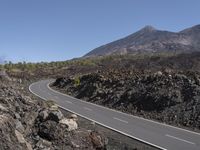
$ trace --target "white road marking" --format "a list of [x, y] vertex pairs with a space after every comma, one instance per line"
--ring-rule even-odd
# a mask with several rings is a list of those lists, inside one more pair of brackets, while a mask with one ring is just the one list
[[[54, 81], [50, 81], [52, 82], [46, 84], [47, 88], [55, 93], [57, 93], [64, 96], [69, 97], [76, 100], [81, 101], [84, 103], [93, 105], [94, 106], [100, 107], [111, 111], [119, 113], [123, 115], [132, 117], [140, 120], [144, 120], [145, 121], [154, 123], [159, 125], [168, 127], [173, 128], [179, 130], [180, 130], [190, 133], [198, 135], [200, 135], [200, 133], [198, 132], [193, 131], [181, 128], [175, 126], [169, 125], [168, 124], [155, 121], [143, 118], [144, 117], [134, 116], [135, 115], [125, 113], [114, 109], [108, 108], [104, 106], [99, 105], [89, 102], [83, 101], [74, 97], [68, 95], [57, 91], [51, 88], [50, 89], [50, 84]], [[36, 83], [32, 83], [33, 85], [37, 83], [36, 81]], [[30, 90], [30, 85], [29, 88]]]
[[[169, 125], [168, 124], [155, 121], [143, 118], [143, 117], [136, 116], [122, 112], [114, 109], [108, 108], [104, 106], [99, 105], [89, 102], [83, 101], [81, 100], [84, 103], [93, 105], [99, 107], [112, 111], [119, 113], [123, 115], [132, 117], [138, 119], [154, 123], [160, 125], [172, 128], [179, 130], [180, 130], [194, 134], [199, 135], [200, 135], [200, 133], [198, 132], [193, 131], [181, 128], [175, 126]], [[54, 92], [64, 96], [69, 97], [76, 100], [80, 101], [80, 99], [78, 99], [74, 97], [68, 95], [57, 91], [51, 88], [50, 87], [49, 85], [54, 81], [52, 81], [46, 85], [48, 89]]]
[[164, 135], [166, 136], [174, 139], [181, 141], [194, 145], [196, 144], [190, 141], [185, 140], [174, 136], [172, 136], [168, 134]]
[[85, 110], [91, 111], [93, 110], [87, 107], [83, 107]]
[[[87, 117], [81, 114], [66, 108], [61, 106], [62, 105], [58, 105], [59, 107], [63, 109], [78, 115], [84, 118], [92, 121], [97, 123], [98, 124], [108, 128], [109, 129], [110, 129], [117, 132], [132, 138], [142, 142], [158, 148], [162, 150], [167, 150], [167, 149], [160, 146], [144, 140], [136, 137], [127, 133], [121, 131], [106, 125], [97, 121]], [[32, 83], [29, 87], [29, 91], [39, 97], [44, 100], [48, 100], [47, 99], [39, 95], [31, 90], [31, 87], [37, 83], [36, 81], [36, 83]], [[47, 88], [48, 88], [53, 91], [62, 95], [68, 96], [67, 95], [56, 91], [51, 89], [49, 86], [50, 82], [47, 86]], [[69, 95], [68, 97], [70, 97]]]
[[129, 123], [127, 121], [114, 117], [112, 118], [119, 121], [120, 121], [124, 123]]

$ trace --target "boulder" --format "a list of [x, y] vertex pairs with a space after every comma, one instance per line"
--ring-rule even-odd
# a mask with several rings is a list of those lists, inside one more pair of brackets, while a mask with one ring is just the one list
[[57, 111], [50, 111], [48, 116], [47, 120], [52, 120], [58, 122], [62, 119], [63, 119], [63, 115], [61, 111], [59, 110], [55, 110]]
[[0, 111], [8, 112], [8, 109], [1, 104], [0, 105]]
[[107, 144], [108, 144], [108, 140], [98, 133], [94, 131], [92, 131], [89, 136], [90, 137], [94, 147], [97, 149], [103, 149], [101, 150], [105, 149]]
[[18, 120], [17, 119], [15, 125], [16, 123], [16, 128], [19, 132], [23, 133], [24, 131], [24, 127], [20, 121]]
[[39, 121], [43, 121], [42, 122], [46, 120], [49, 114], [48, 115], [48, 110], [44, 110], [40, 112], [39, 111], [38, 118], [41, 120]]
[[20, 117], [19, 113], [15, 113], [14, 115], [15, 119], [19, 119], [18, 120], [22, 118]]
[[74, 120], [74, 121], [78, 121], [78, 116], [75, 114], [71, 114], [70, 118]]
[[19, 143], [26, 143], [26, 142], [22, 134], [17, 130], [15, 130], [15, 134]]
[[55, 140], [56, 136], [55, 138], [55, 134], [57, 134], [59, 133], [56, 133], [57, 127], [57, 122], [50, 120], [48, 120], [39, 124], [39, 129], [38, 134], [40, 137], [49, 141]]
[[74, 118], [73, 119], [69, 119], [65, 118], [59, 121], [61, 122], [58, 123], [66, 125], [69, 132], [70, 131], [77, 130], [78, 129], [78, 125]]
[[28, 150], [32, 150], [32, 146], [30, 145], [31, 144], [27, 142], [23, 136], [19, 131], [15, 130], [15, 136], [16, 136], [19, 143], [22, 144], [26, 145], [26, 149]]

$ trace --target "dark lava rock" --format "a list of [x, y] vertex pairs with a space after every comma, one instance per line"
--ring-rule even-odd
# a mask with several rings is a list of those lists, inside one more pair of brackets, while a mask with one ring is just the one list
[[65, 85], [64, 87], [59, 89], [65, 89], [66, 93], [72, 94], [74, 96], [81, 99], [92, 102], [129, 113], [141, 115], [147, 118], [155, 119], [171, 124], [187, 126], [188, 127], [200, 129], [199, 122], [199, 117], [200, 112], [199, 108], [200, 102], [200, 95], [199, 74], [195, 72], [180, 72], [176, 73], [172, 71], [166, 70], [164, 72], [160, 71], [155, 72], [146, 74], [135, 74], [131, 71], [115, 70], [111, 70], [104, 72], [93, 73], [85, 75], [80, 76], [80, 84], [75, 87], [73, 83], [73, 78], [62, 80], [57, 81], [57, 88], [62, 87], [59, 85]]
[[98, 133], [93, 131], [94, 132], [91, 132], [89, 137], [90, 137], [93, 144], [96, 149], [101, 150], [106, 149], [105, 144], [106, 146], [108, 142], [107, 139]]
[[50, 111], [48, 116], [47, 119], [48, 120], [50, 120], [58, 122], [63, 118], [63, 115], [60, 110], [55, 110], [57, 111]]
[[56, 131], [57, 127], [57, 122], [50, 120], [48, 120], [44, 122], [39, 125], [39, 128], [38, 135], [42, 138], [50, 141], [55, 140], [56, 137], [55, 136]]

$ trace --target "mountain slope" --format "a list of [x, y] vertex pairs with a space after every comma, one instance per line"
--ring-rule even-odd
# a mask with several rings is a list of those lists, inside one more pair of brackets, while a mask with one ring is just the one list
[[149, 52], [170, 51], [196, 51], [200, 50], [200, 25], [199, 25], [192, 27], [179, 32], [173, 32], [157, 30], [151, 26], [147, 26], [143, 28], [137, 32], [130, 35], [124, 38], [99, 47], [91, 51], [84, 56], [86, 57], [103, 55], [118, 54], [134, 53], [139, 52]]

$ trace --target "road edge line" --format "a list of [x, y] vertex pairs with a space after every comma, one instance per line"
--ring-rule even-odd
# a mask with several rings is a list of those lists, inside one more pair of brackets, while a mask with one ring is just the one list
[[[84, 116], [80, 114], [70, 110], [59, 105], [58, 105], [59, 107], [65, 110], [78, 115], [79, 116], [91, 121], [96, 123], [102, 126], [117, 132], [129, 137], [134, 139], [138, 141], [149, 145], [153, 147], [158, 148], [162, 150], [167, 150], [167, 149], [162, 147], [149, 142], [145, 141], [141, 139], [128, 134], [113, 128], [103, 124], [99, 122]], [[29, 91], [33, 94], [46, 101], [47, 99], [37, 94], [31, 90], [31, 86], [32, 86], [38, 82], [34, 82], [36, 83], [32, 83], [29, 87]]]
[[[135, 118], [144, 120], [150, 122], [157, 124], [162, 125], [176, 129], [191, 133], [195, 134], [200, 136], [200, 133], [193, 131], [192, 131], [185, 129], [170, 125], [169, 125], [165, 123], [158, 122], [141, 117], [137, 116], [136, 116], [129, 114], [113, 109], [99, 105], [92, 103], [82, 100], [81, 100], [82, 102], [91, 104], [92, 105], [93, 105], [103, 108], [114, 111], [120, 113], [124, 115], [127, 115]], [[50, 87], [49, 85], [53, 82], [51, 82], [47, 84], [47, 88], [52, 91], [65, 96], [72, 98], [76, 100], [79, 100], [80, 102], [80, 100], [76, 98], [66, 94], [62, 93], [51, 88]]]

